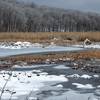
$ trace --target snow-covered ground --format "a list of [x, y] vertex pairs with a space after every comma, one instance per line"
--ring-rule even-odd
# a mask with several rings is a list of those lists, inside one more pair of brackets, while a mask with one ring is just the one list
[[37, 43], [23, 42], [19, 41], [17, 42], [1, 42], [0, 44], [0, 48], [3, 49], [19, 49], [32, 48], [51, 48], [51, 49], [56, 47], [58, 49], [64, 49], [64, 47], [62, 46], [57, 46], [56, 44], [52, 43], [49, 45], [48, 45]]
[[7, 49], [21, 49], [25, 48], [38, 47], [42, 47], [44, 45], [37, 43], [35, 43], [33, 44], [29, 42], [23, 42], [19, 41], [17, 42], [1, 42], [0, 44], [0, 48]]
[[[44, 87], [44, 82], [53, 82], [57, 83], [62, 82], [66, 82], [69, 80], [62, 75], [56, 76], [58, 75], [49, 75], [46, 73], [45, 75], [45, 72], [42, 72], [38, 70], [36, 71], [40, 72], [38, 76], [36, 76], [38, 75], [34, 73], [35, 71], [33, 70], [31, 71], [9, 71], [11, 72], [7, 71], [1, 71], [0, 74], [0, 91], [2, 91], [2, 89], [5, 84], [7, 82], [6, 88], [5, 86], [4, 92], [2, 96], [2, 99], [6, 99], [9, 100], [10, 98], [14, 99], [18, 99], [18, 97], [23, 95], [26, 96], [24, 95], [28, 96], [28, 93], [29, 95], [31, 91], [33, 92], [41, 90], [39, 89], [43, 87]], [[8, 82], [7, 81], [7, 79], [9, 79]], [[9, 75], [10, 73], [11, 75], [11, 76]], [[11, 96], [12, 94], [12, 98]]]
[[[7, 49], [17, 49], [30, 48], [34, 47], [33, 48], [35, 47], [40, 48], [40, 47], [43, 48], [50, 48], [56, 46], [56, 43], [55, 45], [52, 41], [50, 45], [45, 45], [38, 43], [24, 42], [19, 41], [17, 42], [1, 42], [0, 44], [0, 48]], [[87, 48], [100, 48], [100, 43], [93, 43], [90, 45], [85, 45], [83, 46], [82, 44], [78, 45], [73, 45], [71, 46], [78, 47], [84, 48], [82, 47]]]
[[75, 47], [87, 48], [87, 49], [91, 48], [96, 49], [100, 49], [100, 43], [93, 43], [90, 45], [84, 45], [84, 46], [80, 44], [81, 45], [72, 45]]

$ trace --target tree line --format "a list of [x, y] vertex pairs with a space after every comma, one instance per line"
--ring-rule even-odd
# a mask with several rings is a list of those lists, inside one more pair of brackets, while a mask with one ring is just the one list
[[100, 14], [88, 12], [83, 12], [72, 10], [67, 10], [56, 8], [52, 8], [45, 6], [39, 6], [33, 3], [28, 3], [20, 2], [16, 0], [0, 0], [0, 32], [79, 32], [96, 31], [100, 31]]

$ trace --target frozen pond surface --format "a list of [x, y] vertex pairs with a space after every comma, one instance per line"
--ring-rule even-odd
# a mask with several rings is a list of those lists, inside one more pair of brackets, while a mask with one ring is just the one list
[[[11, 75], [11, 76], [5, 88], [5, 90], [2, 96], [2, 100], [9, 100], [9, 98], [12, 98], [12, 100], [51, 100], [99, 100], [100, 94], [100, 75], [98, 74], [82, 72], [81, 70], [74, 70], [70, 68], [67, 64], [68, 63], [63, 63], [65, 64], [57, 65], [58, 64], [40, 65], [24, 66], [24, 68], [20, 68], [20, 66], [14, 66], [12, 71], [0, 71], [0, 90], [1, 90], [9, 76], [10, 73]], [[10, 94], [13, 93], [12, 95]]]
[[100, 43], [94, 43], [90, 45], [85, 45], [83, 48], [83, 45], [79, 45], [65, 46], [67, 47], [63, 46], [58, 46], [52, 42], [50, 43], [52, 44], [46, 45], [45, 44], [33, 43], [33, 44], [29, 42], [23, 42], [17, 41], [19, 42], [0, 42], [0, 55], [1, 57], [6, 56], [17, 55], [24, 54], [35, 53], [33, 54], [41, 53], [56, 52], [72, 51], [86, 50], [89, 49], [100, 49]]
[[24, 48], [16, 49], [4, 48], [0, 48], [0, 55], [1, 57], [5, 56], [18, 55], [23, 54], [36, 53], [36, 54], [39, 53], [54, 52], [59, 52], [68, 51], [72, 51], [83, 50], [83, 48], [75, 47], [70, 47], [56, 46], [48, 46], [44, 48], [42, 47], [34, 47]]

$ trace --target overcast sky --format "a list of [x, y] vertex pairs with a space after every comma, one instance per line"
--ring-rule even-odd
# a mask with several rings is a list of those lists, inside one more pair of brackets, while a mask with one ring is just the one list
[[88, 11], [99, 12], [100, 14], [100, 0], [27, 0], [29, 1], [33, 1], [38, 4], [41, 5], [45, 5], [53, 7], [63, 8], [68, 9], [73, 9], [77, 10]]

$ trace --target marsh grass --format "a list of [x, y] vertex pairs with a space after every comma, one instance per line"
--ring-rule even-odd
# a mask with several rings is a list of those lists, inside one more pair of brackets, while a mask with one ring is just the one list
[[72, 40], [75, 44], [75, 41], [78, 42], [84, 41], [86, 38], [90, 39], [91, 41], [98, 42], [100, 41], [100, 32], [47, 32], [33, 33], [29, 33], [25, 32], [27, 33], [17, 32], [19, 33], [0, 33], [0, 41], [27, 41], [35, 43], [37, 42], [40, 43], [46, 43], [46, 42], [48, 43], [52, 41], [55, 41], [57, 43], [63, 43], [72, 42]]

